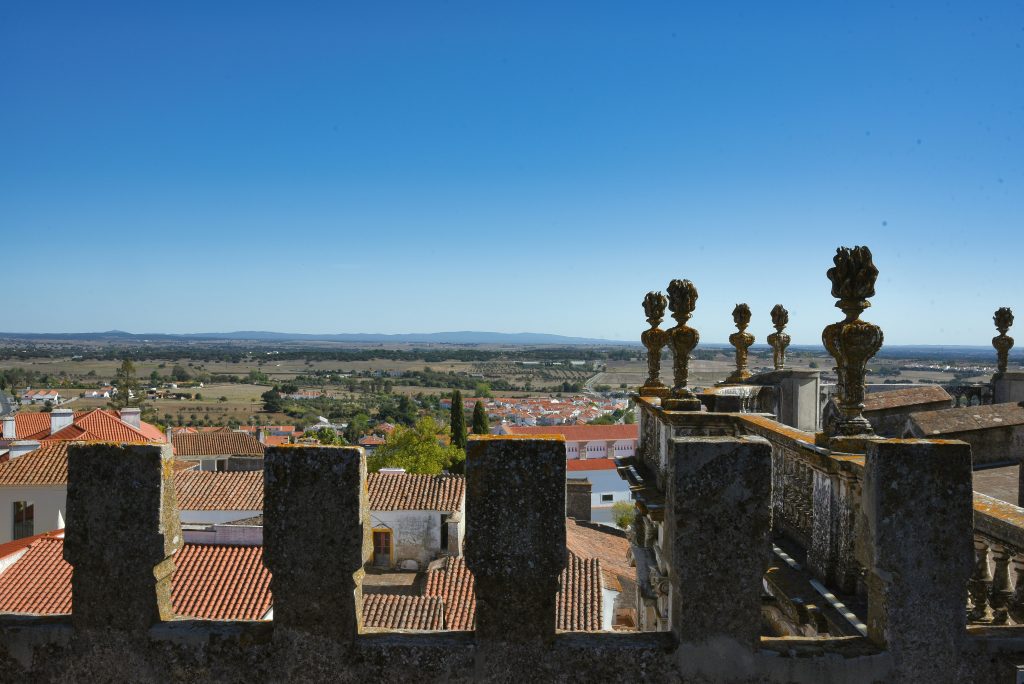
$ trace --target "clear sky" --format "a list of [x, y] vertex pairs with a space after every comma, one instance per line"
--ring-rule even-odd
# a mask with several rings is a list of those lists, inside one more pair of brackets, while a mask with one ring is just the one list
[[300, 332], [528, 331], [634, 340], [645, 327], [641, 297], [677, 276], [694, 280], [701, 294], [692, 323], [709, 343], [725, 341], [735, 302], [749, 302], [759, 343], [771, 331], [768, 310], [778, 301], [790, 308], [793, 343], [817, 343], [823, 326], [839, 318], [825, 273], [837, 245], [868, 244], [882, 273], [868, 318], [884, 327], [887, 343], [988, 344], [993, 309], [1009, 304], [1024, 318], [1024, 19], [1023, 2], [434, 2], [11, 2], [0, 3], [0, 249], [6, 278], [0, 331], [198, 332], [255, 329]]

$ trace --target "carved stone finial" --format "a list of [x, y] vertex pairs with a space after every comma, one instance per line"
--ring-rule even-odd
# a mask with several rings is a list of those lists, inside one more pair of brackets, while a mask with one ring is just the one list
[[992, 343], [997, 352], [997, 374], [1001, 374], [1006, 371], [1008, 362], [1008, 354], [1010, 350], [1014, 345], [1014, 339], [1006, 334], [1014, 322], [1014, 317], [1012, 311], [1009, 307], [1001, 307], [994, 313], [993, 320], [997, 329], [1000, 334], [992, 339]]
[[729, 336], [729, 342], [735, 349], [736, 370], [726, 379], [726, 383], [740, 383], [752, 376], [747, 368], [748, 349], [754, 342], [754, 336], [746, 331], [751, 319], [751, 312], [749, 306], [745, 303], [736, 304], [732, 314], [738, 331]]
[[771, 311], [771, 316], [776, 332], [771, 334], [767, 337], [767, 341], [773, 350], [773, 355], [774, 369], [781, 370], [785, 368], [786, 354], [786, 350], [790, 343], [791, 339], [789, 335], [784, 332], [786, 326], [789, 320], [789, 312], [780, 304], [776, 304]]
[[834, 267], [828, 270], [827, 276], [832, 283], [832, 295], [840, 300], [836, 304], [846, 315], [845, 320], [827, 326], [822, 333], [823, 344], [836, 361], [838, 403], [840, 418], [832, 427], [831, 436], [868, 436], [874, 434], [871, 425], [862, 415], [865, 386], [866, 364], [882, 346], [883, 332], [878, 326], [859, 319], [860, 313], [871, 305], [866, 299], [875, 294], [874, 287], [879, 272], [873, 263], [871, 252], [867, 247], [858, 246], [853, 248], [839, 247], [834, 258]]
[[687, 388], [689, 355], [699, 342], [699, 335], [698, 331], [686, 325], [695, 307], [699, 292], [690, 280], [673, 279], [668, 287], [668, 306], [677, 325], [667, 331], [669, 344], [673, 354], [673, 385], [670, 398], [662, 402], [662, 407], [671, 410], [700, 410], [700, 400]]
[[648, 378], [639, 389], [640, 396], [655, 396], [663, 398], [667, 397], [670, 391], [668, 387], [661, 382], [660, 376], [661, 354], [662, 350], [669, 340], [667, 332], [659, 328], [664, 316], [664, 312], [668, 302], [667, 298], [660, 292], [647, 292], [643, 301], [643, 305], [650, 328], [641, 334], [641, 341], [647, 350], [648, 372]]

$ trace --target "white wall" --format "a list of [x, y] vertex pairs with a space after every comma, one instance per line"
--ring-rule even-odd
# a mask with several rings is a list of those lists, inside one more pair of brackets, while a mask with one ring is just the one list
[[27, 501], [34, 504], [34, 527], [33, 534], [37, 534], [63, 528], [66, 515], [66, 485], [54, 486], [24, 486], [18, 487], [0, 486], [0, 543], [12, 541], [13, 525], [13, 504], [17, 501]]
[[371, 511], [371, 525], [373, 529], [386, 528], [392, 529], [393, 561], [396, 565], [407, 559], [416, 560], [423, 567], [441, 553], [441, 513], [437, 511]]
[[614, 620], [615, 602], [620, 592], [603, 587], [601, 591], [602, 597], [602, 621], [601, 630], [610, 631], [613, 629]]

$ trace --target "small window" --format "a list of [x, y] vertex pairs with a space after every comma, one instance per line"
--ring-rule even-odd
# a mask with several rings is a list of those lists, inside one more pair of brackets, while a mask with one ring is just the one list
[[32, 502], [18, 501], [13, 503], [13, 529], [12, 539], [18, 539], [34, 535], [34, 505]]
[[614, 498], [614, 494], [602, 494], [601, 497], [601, 501], [604, 502], [612, 502]]

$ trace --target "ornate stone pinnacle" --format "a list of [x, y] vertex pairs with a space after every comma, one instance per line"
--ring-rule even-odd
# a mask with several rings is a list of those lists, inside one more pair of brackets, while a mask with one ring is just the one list
[[647, 292], [643, 304], [650, 328], [642, 333], [641, 341], [647, 350], [648, 372], [648, 378], [639, 389], [640, 396], [655, 396], [663, 398], [667, 397], [670, 391], [668, 387], [662, 383], [660, 377], [661, 351], [669, 340], [668, 333], [658, 327], [663, 319], [668, 300], [661, 292]]
[[663, 407], [670, 410], [700, 410], [700, 400], [687, 388], [689, 355], [699, 342], [699, 335], [698, 331], [686, 325], [695, 307], [698, 294], [696, 287], [689, 280], [673, 279], [667, 288], [668, 296], [668, 305], [677, 324], [667, 331], [669, 345], [673, 354], [673, 385], [670, 398], [662, 402]]
[[786, 350], [790, 343], [791, 339], [784, 331], [789, 319], [788, 311], [780, 304], [776, 304], [771, 311], [771, 316], [776, 332], [771, 334], [767, 337], [767, 341], [773, 350], [773, 355], [774, 369], [781, 370], [785, 368], [786, 354]]
[[832, 283], [832, 295], [840, 300], [836, 304], [846, 315], [845, 320], [827, 326], [822, 333], [823, 344], [836, 361], [838, 407], [841, 417], [833, 427], [831, 436], [869, 436], [873, 434], [872, 425], [862, 416], [865, 387], [866, 364], [882, 346], [883, 332], [878, 326], [859, 319], [861, 312], [871, 305], [866, 299], [875, 294], [874, 287], [879, 272], [873, 263], [871, 252], [867, 247], [858, 246], [853, 248], [839, 247], [834, 258], [834, 267], [828, 270], [827, 276]]
[[994, 313], [993, 320], [997, 329], [1000, 334], [992, 339], [992, 343], [997, 352], [997, 374], [1001, 374], [1006, 371], [1008, 362], [1008, 354], [1010, 350], [1014, 345], [1014, 339], [1006, 334], [1013, 324], [1014, 319], [1012, 311], [1009, 307], [1001, 307]]
[[746, 331], [751, 319], [751, 312], [749, 306], [745, 303], [736, 304], [732, 314], [738, 331], [729, 336], [729, 342], [735, 349], [736, 370], [726, 379], [726, 383], [740, 383], [752, 376], [747, 369], [748, 348], [754, 343], [754, 336]]

